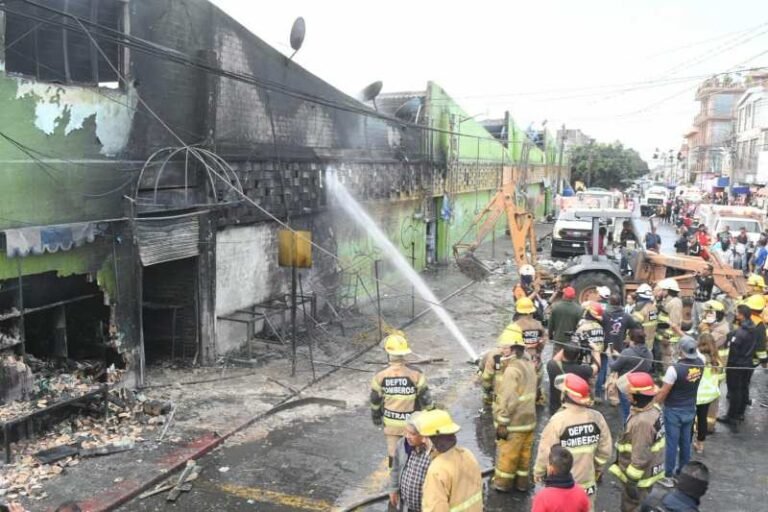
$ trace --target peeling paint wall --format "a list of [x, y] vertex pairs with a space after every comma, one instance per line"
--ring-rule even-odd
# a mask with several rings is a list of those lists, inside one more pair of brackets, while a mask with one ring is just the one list
[[65, 123], [62, 134], [66, 137], [74, 131], [84, 129], [85, 121], [92, 117], [95, 135], [102, 146], [99, 153], [105, 156], [114, 156], [125, 149], [130, 131], [131, 124], [137, 101], [132, 89], [125, 93], [110, 89], [102, 89], [39, 83], [16, 78], [17, 84], [16, 100], [20, 100], [29, 97], [35, 104], [34, 126], [50, 137]]

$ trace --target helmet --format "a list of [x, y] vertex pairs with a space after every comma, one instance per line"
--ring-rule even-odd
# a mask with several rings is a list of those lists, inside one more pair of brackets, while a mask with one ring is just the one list
[[445, 434], [454, 434], [461, 429], [452, 419], [447, 411], [436, 409], [431, 410], [422, 412], [414, 422], [417, 429], [420, 435], [428, 437]]
[[745, 304], [753, 311], [763, 311], [766, 306], [764, 295], [756, 294], [751, 296], [746, 299]]
[[596, 290], [598, 294], [601, 299], [606, 299], [610, 297], [612, 293], [609, 287], [607, 286], [597, 286]]
[[718, 312], [725, 312], [725, 307], [720, 301], [712, 299], [704, 303], [704, 309], [706, 310]]
[[516, 312], [522, 314], [531, 314], [536, 312], [536, 308], [533, 302], [530, 298], [526, 297], [521, 297], [523, 298], [518, 299], [515, 306]]
[[592, 301], [588, 301], [590, 302], [585, 303], [584, 307], [585, 311], [591, 315], [591, 316], [597, 320], [602, 320], [604, 312], [603, 306], [598, 302]]
[[497, 346], [525, 346], [521, 327], [515, 323], [511, 323], [502, 331], [497, 340]]
[[564, 393], [577, 404], [586, 405], [590, 405], [590, 390], [588, 382], [578, 375], [570, 373], [566, 373], [557, 376], [555, 379], [555, 387]]
[[533, 276], [535, 276], [535, 270], [533, 266], [529, 264], [526, 264], [521, 266], [519, 271], [520, 275]]
[[658, 285], [662, 290], [670, 290], [680, 292], [680, 288], [678, 283], [675, 279], [667, 278], [659, 282]]
[[761, 275], [753, 274], [751, 274], [748, 278], [747, 284], [750, 286], [760, 287], [761, 288], [765, 288], [766, 286], [764, 279]]
[[384, 339], [384, 349], [389, 355], [398, 356], [406, 355], [411, 353], [407, 340], [402, 334], [391, 334]]
[[637, 296], [644, 299], [651, 300], [653, 299], [653, 291], [650, 285], [643, 283], [638, 287], [637, 292]]
[[639, 394], [647, 396], [655, 396], [659, 390], [655, 384], [651, 375], [644, 372], [632, 372], [624, 375], [618, 379], [617, 386], [622, 393], [626, 395], [635, 394]]

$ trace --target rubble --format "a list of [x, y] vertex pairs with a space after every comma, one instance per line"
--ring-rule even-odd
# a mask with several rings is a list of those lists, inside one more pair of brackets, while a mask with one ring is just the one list
[[[0, 467], [0, 495], [9, 500], [25, 497], [29, 499], [38, 500], [45, 498], [44, 482], [65, 472], [67, 468], [78, 464], [81, 457], [103, 456], [134, 449], [138, 443], [145, 442], [156, 429], [148, 420], [161, 417], [150, 417], [145, 412], [146, 397], [124, 389], [112, 389], [109, 393], [107, 418], [77, 415], [52, 427], [48, 433], [36, 439], [24, 439], [15, 444], [13, 463]], [[48, 397], [64, 397], [90, 390], [91, 386], [71, 374], [61, 374], [36, 381], [36, 389], [48, 392]], [[16, 402], [0, 407], [1, 418], [16, 418], [26, 412], [32, 412], [56, 401], [52, 398], [42, 398], [26, 402]]]

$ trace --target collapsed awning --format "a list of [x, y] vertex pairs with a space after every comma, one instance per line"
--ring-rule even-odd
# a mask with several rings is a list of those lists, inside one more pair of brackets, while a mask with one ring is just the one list
[[72, 224], [55, 225], [9, 229], [4, 230], [6, 241], [6, 255], [10, 258], [44, 254], [70, 250], [74, 247], [78, 247], [94, 241], [98, 233], [97, 223], [76, 223]]
[[197, 256], [199, 254], [200, 230], [199, 215], [204, 212], [197, 212], [193, 214], [188, 214], [171, 217], [153, 217], [137, 218], [136, 223], [136, 233], [140, 259], [143, 266], [148, 266]]

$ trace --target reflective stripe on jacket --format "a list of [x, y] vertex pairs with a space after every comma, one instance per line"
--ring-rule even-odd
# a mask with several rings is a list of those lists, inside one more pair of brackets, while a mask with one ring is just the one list
[[456, 446], [443, 453], [436, 452], [427, 472], [423, 489], [422, 512], [483, 512], [483, 485], [480, 467], [474, 455], [468, 450], [460, 446]]
[[596, 470], [607, 463], [612, 453], [612, 439], [610, 430], [605, 419], [601, 413], [593, 409], [566, 402], [560, 410], [551, 417], [541, 434], [534, 470], [534, 474], [537, 480], [542, 479], [546, 474], [550, 449], [555, 444], [559, 444], [569, 450], [573, 456], [572, 474], [575, 481], [585, 489], [589, 495], [596, 493]]
[[486, 393], [492, 393], [495, 395], [502, 380], [503, 374], [509, 359], [503, 359], [500, 346], [490, 350], [483, 355], [484, 361], [482, 376], [482, 387]]
[[657, 331], [659, 312], [654, 302], [652, 301], [643, 301], [642, 303], [638, 303], [639, 309], [636, 307], [635, 311], [631, 315], [639, 322], [640, 322], [644, 330], [646, 338], [646, 345], [651, 348]]
[[530, 432], [534, 430], [536, 425], [536, 413], [535, 406], [537, 379], [535, 367], [533, 363], [527, 359], [519, 359], [513, 357], [509, 362], [504, 372], [503, 378], [494, 403], [494, 418], [497, 424], [507, 426], [508, 432]]
[[665, 432], [661, 408], [655, 404], [650, 404], [645, 409], [632, 408], [623, 433], [617, 444], [617, 456], [616, 461], [609, 469], [610, 473], [626, 484], [631, 482], [641, 488], [648, 488], [664, 477], [665, 445]]
[[415, 411], [423, 409], [431, 409], [433, 405], [425, 377], [419, 370], [411, 367], [400, 361], [390, 362], [390, 366], [376, 374], [371, 383], [371, 393], [370, 402], [373, 416], [382, 418], [384, 426], [384, 433], [388, 435], [403, 435], [406, 419]]

